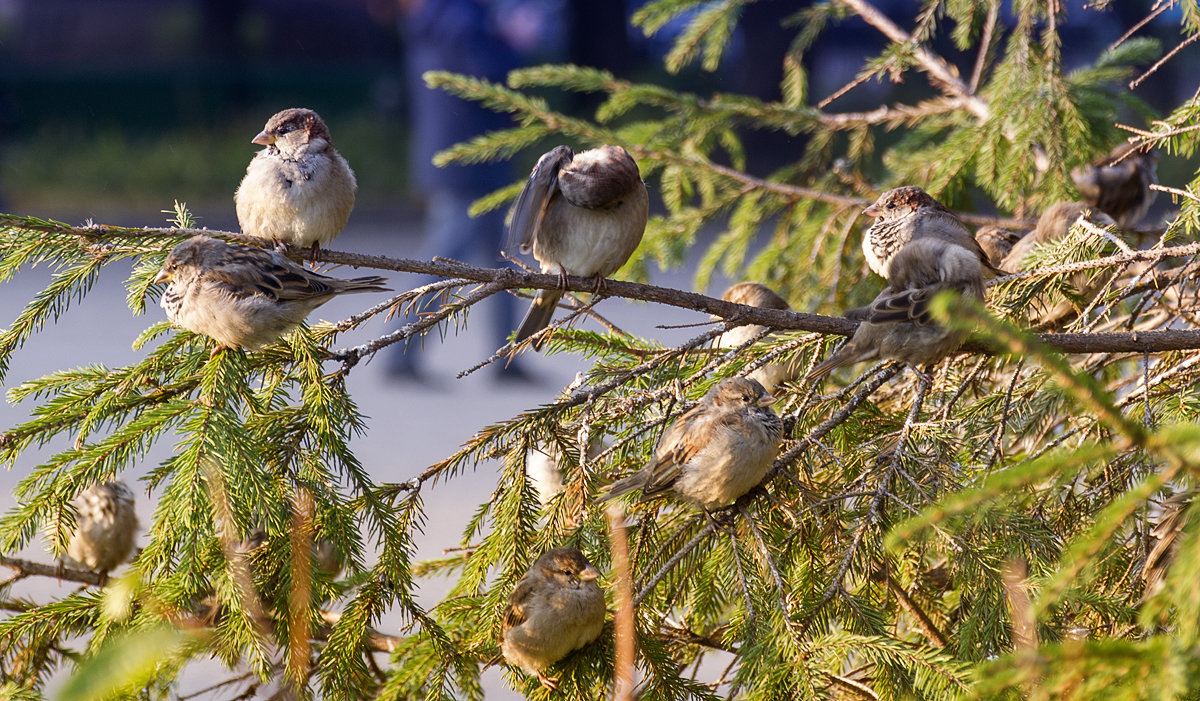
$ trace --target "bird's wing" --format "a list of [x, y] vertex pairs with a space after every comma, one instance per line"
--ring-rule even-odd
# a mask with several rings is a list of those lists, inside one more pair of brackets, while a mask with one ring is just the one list
[[653, 459], [644, 469], [649, 473], [642, 488], [644, 496], [650, 497], [669, 490], [683, 472], [683, 466], [690, 462], [696, 454], [704, 448], [705, 444], [704, 438], [709, 431], [713, 420], [711, 407], [705, 403], [701, 403], [684, 414], [671, 425], [664, 434], [657, 445]]
[[938, 286], [894, 291], [887, 287], [870, 305], [848, 310], [843, 314], [847, 319], [877, 323], [902, 322], [925, 324], [932, 321], [928, 312], [929, 301], [945, 287]]
[[502, 617], [502, 631], [506, 631], [512, 628], [522, 625], [527, 619], [525, 611], [525, 604], [531, 595], [535, 587], [533, 580], [527, 575], [520, 580], [510, 596]]
[[558, 179], [560, 170], [572, 161], [573, 152], [568, 146], [559, 146], [544, 154], [537, 163], [513, 206], [505, 249], [505, 253], [526, 253], [530, 252], [547, 209], [559, 187]]
[[247, 247], [225, 258], [221, 264], [206, 271], [206, 278], [221, 286], [230, 294], [237, 298], [244, 298], [256, 295], [263, 296], [275, 301], [283, 302], [335, 294], [334, 279], [304, 270], [278, 253]]

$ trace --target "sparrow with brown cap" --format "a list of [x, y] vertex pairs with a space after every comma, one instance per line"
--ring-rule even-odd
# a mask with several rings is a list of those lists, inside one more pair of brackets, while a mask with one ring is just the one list
[[956, 214], [917, 186], [903, 186], [884, 192], [875, 203], [865, 209], [863, 213], [876, 219], [863, 234], [862, 249], [871, 270], [883, 277], [889, 278], [889, 261], [910, 241], [925, 238], [936, 238], [959, 246], [975, 253], [988, 272], [994, 272], [978, 242]]

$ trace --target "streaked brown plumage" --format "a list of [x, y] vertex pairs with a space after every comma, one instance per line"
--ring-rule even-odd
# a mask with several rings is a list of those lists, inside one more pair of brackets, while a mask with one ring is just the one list
[[[790, 306], [785, 300], [768, 287], [759, 283], [746, 281], [737, 283], [728, 288], [722, 295], [723, 300], [739, 304], [769, 309], [789, 310]], [[773, 393], [780, 384], [791, 380], [798, 376], [800, 369], [798, 362], [775, 362], [755, 370], [746, 376], [761, 383], [768, 393]], [[729, 330], [716, 339], [716, 347], [721, 348], [729, 348], [738, 347], [756, 337], [766, 329], [762, 325], [746, 324]]]
[[[595, 277], [599, 280], [617, 271], [630, 257], [641, 241], [648, 217], [648, 195], [635, 161], [622, 147], [608, 145], [576, 154], [568, 146], [560, 146], [542, 155], [512, 209], [507, 251], [532, 252], [543, 273]], [[539, 290], [516, 334], [514, 344], [523, 341], [548, 325], [562, 295], [561, 290]], [[532, 345], [539, 350], [542, 344], [540, 340]]]
[[1126, 142], [1114, 148], [1111, 152], [1087, 165], [1076, 167], [1070, 173], [1084, 201], [1109, 216], [1123, 229], [1130, 229], [1136, 226], [1148, 211], [1156, 196], [1156, 192], [1149, 187], [1157, 182], [1156, 168], [1159, 156], [1157, 152]]
[[727, 506], [762, 482], [776, 455], [782, 438], [782, 421], [769, 406], [776, 400], [757, 382], [749, 378], [732, 377], [723, 379], [708, 392], [697, 405], [677, 419], [662, 435], [649, 462], [638, 472], [614, 483], [598, 500], [612, 499], [634, 490], [642, 490], [642, 501], [671, 493], [707, 511]]
[[311, 247], [315, 254], [320, 246], [328, 246], [345, 226], [355, 201], [356, 180], [346, 161], [333, 147], [329, 130], [319, 115], [309, 109], [291, 108], [273, 115], [251, 143], [267, 146], [251, 160], [246, 173], [234, 196], [239, 225], [244, 233], [301, 248]]
[[279, 252], [230, 244], [201, 234], [178, 244], [166, 260], [154, 282], [169, 284], [161, 299], [161, 305], [173, 322], [191, 331], [211, 337], [220, 344], [213, 354], [224, 348], [258, 349], [271, 342], [302, 322], [314, 309], [340, 294], [364, 292], [389, 291], [382, 277], [372, 276], [344, 280], [321, 275], [304, 269]]
[[847, 311], [845, 317], [862, 321], [847, 343], [808, 373], [807, 379], [818, 379], [838, 368], [876, 359], [898, 361], [916, 367], [935, 364], [960, 345], [966, 332], [944, 328], [929, 317], [928, 303], [939, 293], [950, 292], [980, 300], [984, 298], [982, 270], [977, 253], [938, 237], [911, 240], [890, 260], [889, 284], [869, 306]]
[[889, 262], [909, 241], [925, 238], [935, 238], [955, 244], [976, 254], [989, 275], [994, 272], [988, 262], [987, 256], [969, 230], [955, 214], [918, 186], [904, 186], [885, 192], [862, 213], [876, 218], [863, 235], [862, 249], [871, 270], [883, 277], [889, 278]]
[[1015, 243], [1022, 238], [1022, 234], [1013, 232], [995, 225], [985, 225], [976, 231], [975, 238], [980, 247], [984, 252], [988, 262], [994, 268], [1002, 268], [1002, 262], [1011, 250]]
[[510, 596], [502, 618], [501, 633], [501, 652], [506, 662], [537, 676], [548, 689], [555, 689], [555, 681], [544, 674], [544, 670], [573, 651], [589, 644], [599, 636], [605, 624], [605, 596], [596, 581], [600, 575], [579, 549], [568, 547], [550, 549], [540, 556], [517, 584]]
[[135, 497], [123, 481], [111, 481], [93, 485], [76, 496], [71, 503], [76, 512], [76, 525], [66, 549], [67, 557], [87, 569], [106, 573], [127, 560], [133, 548], [137, 533], [138, 525], [135, 510]]

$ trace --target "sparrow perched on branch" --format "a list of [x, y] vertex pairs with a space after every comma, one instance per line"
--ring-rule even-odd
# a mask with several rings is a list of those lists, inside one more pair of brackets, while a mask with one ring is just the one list
[[274, 114], [251, 142], [266, 146], [251, 161], [244, 177], [234, 196], [237, 215], [243, 233], [300, 248], [311, 247], [315, 258], [321, 246], [328, 246], [344, 227], [355, 202], [356, 180], [346, 161], [333, 147], [329, 130], [317, 113], [305, 108], [292, 108]]
[[[1015, 243], [1012, 249], [999, 266], [1009, 272], [1020, 272], [1030, 269], [1029, 254], [1038, 246], [1065, 238], [1073, 225], [1081, 216], [1099, 227], [1112, 227], [1116, 224], [1109, 216], [1082, 202], [1062, 202], [1052, 206], [1040, 216], [1035, 229]], [[1100, 270], [1085, 270], [1071, 274], [1069, 279], [1076, 302], [1086, 304], [1096, 297], [1102, 288], [1105, 277]], [[1078, 311], [1077, 304], [1069, 300], [1061, 300], [1048, 308], [1032, 309], [1031, 321], [1041, 326], [1054, 326], [1070, 319]]]
[[640, 488], [644, 501], [670, 492], [707, 511], [727, 506], [762, 482], [776, 455], [782, 439], [782, 421], [769, 406], [777, 400], [754, 379], [731, 377], [722, 380], [707, 393], [696, 406], [679, 417], [662, 435], [649, 462], [638, 472], [614, 483], [598, 500], [608, 500]]
[[[568, 275], [596, 277], [598, 292], [604, 278], [617, 271], [628, 259], [640, 243], [648, 218], [648, 194], [636, 163], [626, 150], [618, 146], [607, 145], [576, 154], [567, 146], [556, 147], [540, 158], [513, 206], [506, 251], [532, 252], [543, 273], [555, 273], [565, 280]], [[522, 342], [548, 325], [563, 293], [559, 290], [539, 290], [517, 332], [513, 343]], [[542, 341], [533, 343], [535, 350], [541, 348]]]
[[154, 282], [169, 284], [161, 299], [161, 306], [173, 322], [191, 331], [211, 337], [219, 344], [213, 355], [225, 348], [259, 349], [299, 324], [317, 307], [340, 294], [363, 292], [390, 291], [382, 277], [371, 276], [342, 280], [308, 271], [278, 252], [231, 244], [202, 235], [197, 235], [177, 245], [167, 258]]
[[[557, 495], [564, 491], [562, 463], [564, 456], [557, 446], [543, 444], [537, 447], [530, 448], [526, 456], [525, 468], [528, 479], [532, 482], [539, 498], [539, 503], [544, 507]], [[589, 442], [586, 456], [589, 461], [594, 459], [608, 447], [602, 435], [596, 435]]]
[[911, 240], [892, 257], [889, 266], [889, 284], [869, 306], [846, 311], [845, 317], [862, 322], [853, 335], [840, 349], [810, 371], [806, 379], [820, 379], [835, 369], [865, 361], [880, 359], [898, 361], [917, 367], [935, 364], [959, 346], [965, 337], [965, 332], [944, 327], [931, 319], [928, 304], [937, 294], [947, 291], [981, 300], [984, 292], [981, 266], [977, 253], [942, 238], [928, 237]]
[[985, 225], [976, 231], [975, 238], [980, 247], [984, 252], [989, 265], [998, 269], [1003, 267], [1002, 262], [1011, 250], [1014, 244], [1022, 238], [1022, 234], [1013, 232], [995, 225]]
[[134, 495], [123, 481], [112, 481], [93, 485], [76, 496], [71, 503], [76, 512], [76, 525], [66, 549], [67, 557], [87, 569], [107, 573], [125, 561], [132, 551], [138, 528]]
[[877, 219], [866, 231], [862, 241], [862, 249], [871, 270], [885, 278], [889, 278], [889, 262], [909, 241], [925, 238], [935, 238], [952, 243], [976, 254], [987, 271], [994, 273], [986, 255], [973, 235], [955, 214], [918, 186], [905, 186], [886, 191], [862, 213]]
[[1071, 171], [1071, 175], [1085, 202], [1108, 215], [1123, 229], [1130, 229], [1137, 225], [1148, 211], [1157, 194], [1150, 186], [1157, 183], [1156, 168], [1159, 157], [1158, 153], [1147, 148], [1141, 150], [1133, 144], [1126, 142], [1117, 146], [1108, 154], [1095, 160], [1091, 164], [1077, 167]]
[[600, 635], [605, 621], [605, 596], [596, 581], [600, 574], [577, 548], [563, 547], [549, 550], [540, 556], [518, 583], [508, 599], [501, 626], [501, 652], [506, 662], [537, 676], [543, 685], [555, 690], [555, 681], [544, 674], [543, 670], [573, 651], [590, 643]]
[[[728, 288], [722, 295], [723, 300], [744, 305], [770, 309], [790, 310], [788, 303], [770, 288], [757, 282], [740, 282]], [[799, 367], [797, 363], [775, 362], [755, 370], [746, 376], [757, 381], [771, 394], [781, 384], [795, 378], [799, 373]], [[729, 330], [716, 339], [716, 347], [721, 348], [734, 348], [748, 342], [764, 331], [765, 327], [753, 324], [746, 324]]]

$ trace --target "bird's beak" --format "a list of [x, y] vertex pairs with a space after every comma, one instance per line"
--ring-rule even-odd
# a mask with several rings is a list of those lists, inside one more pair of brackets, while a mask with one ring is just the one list
[[252, 141], [252, 143], [260, 145], [268, 146], [274, 144], [274, 138], [264, 130], [256, 135]]
[[779, 398], [769, 393], [765, 393], [759, 400], [758, 404], [761, 406], [770, 406], [777, 402]]
[[862, 213], [868, 216], [873, 217], [878, 217], [880, 213], [880, 208], [875, 204], [873, 204], [865, 209], [864, 209]]
[[153, 281], [154, 283], [159, 284], [164, 283], [171, 282], [173, 279], [172, 275], [164, 268], [157, 274]]
[[579, 573], [578, 578], [582, 581], [592, 581], [597, 579], [600, 577], [600, 573], [592, 566], [588, 566]]

